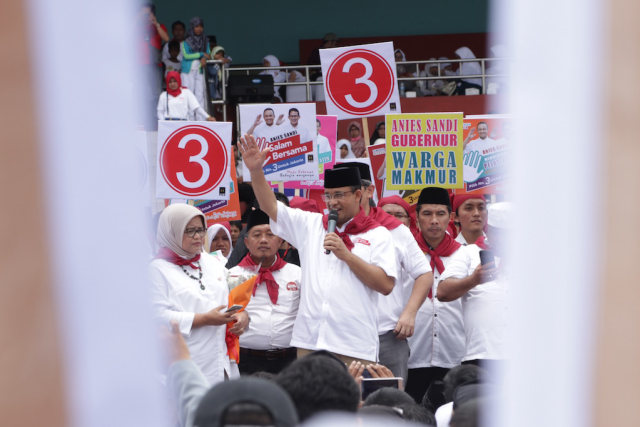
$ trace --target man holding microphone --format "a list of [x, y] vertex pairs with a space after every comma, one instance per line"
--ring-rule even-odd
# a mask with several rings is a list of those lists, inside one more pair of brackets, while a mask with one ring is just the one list
[[397, 276], [395, 251], [389, 231], [364, 214], [360, 206], [362, 195], [360, 174], [357, 168], [332, 169], [325, 172], [325, 192], [323, 197], [330, 211], [336, 211], [333, 221], [326, 215], [289, 208], [277, 202], [262, 170], [269, 149], [259, 150], [253, 135], [244, 135], [239, 144], [245, 166], [250, 170], [253, 188], [261, 209], [270, 217], [270, 225], [273, 232], [299, 249], [302, 271], [302, 285], [299, 309], [290, 345], [298, 348], [298, 358], [312, 351], [322, 349], [333, 353], [347, 364], [357, 361], [367, 364], [376, 362], [378, 350], [377, 313], [378, 294], [388, 295], [392, 290]]

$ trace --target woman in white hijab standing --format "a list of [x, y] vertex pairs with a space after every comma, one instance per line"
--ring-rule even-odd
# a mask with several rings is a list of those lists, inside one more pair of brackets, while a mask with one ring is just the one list
[[175, 322], [186, 341], [192, 358], [211, 385], [229, 378], [233, 378], [239, 375], [235, 363], [230, 363], [225, 340], [227, 322], [237, 321], [229, 331], [239, 336], [248, 326], [248, 315], [244, 312], [226, 312], [229, 290], [227, 283], [227, 270], [220, 260], [203, 251], [204, 238], [207, 232], [205, 218], [201, 211], [194, 207], [186, 204], [173, 204], [164, 209], [159, 218], [157, 233], [157, 241], [160, 248], [156, 257], [150, 264], [149, 269], [152, 286], [153, 304], [158, 316], [168, 323]]

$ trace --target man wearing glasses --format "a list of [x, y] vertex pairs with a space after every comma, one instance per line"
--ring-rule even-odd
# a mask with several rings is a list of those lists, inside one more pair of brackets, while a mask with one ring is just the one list
[[396, 285], [390, 294], [379, 298], [378, 309], [379, 362], [386, 366], [398, 377], [402, 377], [406, 385], [408, 373], [409, 346], [407, 338], [413, 336], [416, 316], [418, 311], [426, 299], [433, 282], [433, 274], [430, 266], [409, 228], [400, 221], [379, 208], [374, 207], [371, 203], [376, 188], [372, 182], [370, 170], [368, 164], [357, 162], [336, 163], [335, 168], [350, 167], [357, 167], [360, 173], [363, 196], [361, 202], [363, 213], [382, 225], [390, 231], [396, 255], [398, 275]]
[[259, 150], [252, 135], [245, 135], [239, 143], [244, 163], [251, 172], [253, 188], [261, 209], [269, 216], [272, 231], [299, 249], [302, 271], [302, 287], [298, 315], [294, 326], [291, 345], [297, 347], [299, 357], [313, 350], [325, 349], [333, 353], [347, 364], [358, 361], [368, 364], [376, 362], [378, 350], [377, 315], [378, 293], [386, 295], [392, 291], [397, 276], [395, 251], [389, 231], [362, 212], [360, 202], [363, 197], [359, 172], [356, 168], [348, 168], [327, 170], [325, 174], [325, 199], [328, 209], [337, 211], [337, 226], [335, 232], [328, 232], [328, 217], [320, 214], [289, 208], [277, 202], [262, 170], [268, 150]]

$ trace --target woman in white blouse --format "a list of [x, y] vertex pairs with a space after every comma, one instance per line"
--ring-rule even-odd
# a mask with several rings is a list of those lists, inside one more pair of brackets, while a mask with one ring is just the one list
[[167, 90], [160, 94], [157, 106], [157, 114], [158, 120], [195, 120], [199, 117], [204, 120], [211, 121], [215, 121], [215, 118], [209, 115], [198, 102], [194, 94], [190, 90], [185, 87], [181, 87], [181, 80], [180, 73], [173, 71], [169, 71], [165, 77]]
[[249, 323], [248, 315], [244, 312], [227, 312], [229, 289], [227, 283], [227, 270], [219, 259], [203, 251], [203, 244], [206, 233], [205, 218], [201, 211], [194, 207], [186, 204], [173, 204], [164, 209], [158, 221], [157, 241], [160, 248], [156, 257], [149, 266], [152, 289], [153, 304], [158, 316], [168, 322], [175, 322], [186, 341], [193, 360], [211, 384], [239, 375], [235, 363], [230, 363], [225, 339], [227, 322], [237, 321], [229, 331], [239, 336], [245, 330]]

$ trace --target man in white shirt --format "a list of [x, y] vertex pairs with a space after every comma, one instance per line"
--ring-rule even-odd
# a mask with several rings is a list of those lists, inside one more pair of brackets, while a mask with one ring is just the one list
[[389, 368], [395, 376], [402, 377], [406, 385], [408, 372], [409, 346], [406, 339], [414, 334], [415, 320], [418, 310], [425, 301], [433, 283], [433, 274], [428, 263], [410, 230], [397, 219], [381, 209], [371, 206], [370, 202], [375, 191], [375, 186], [371, 180], [369, 167], [366, 163], [352, 162], [336, 164], [335, 168], [348, 167], [358, 167], [361, 177], [363, 197], [361, 202], [361, 206], [365, 214], [375, 220], [390, 231], [392, 238], [398, 264], [397, 268], [398, 276], [392, 292], [388, 295], [379, 297], [378, 308], [378, 330], [380, 346], [379, 351], [379, 362]]
[[[462, 300], [466, 346], [463, 363], [471, 363], [485, 366], [507, 358], [506, 352], [507, 312], [507, 297], [508, 289], [506, 280], [495, 266], [495, 260], [481, 264], [480, 249], [489, 249], [486, 242], [480, 239], [477, 245], [468, 245], [452, 259], [443, 277], [437, 293], [438, 300], [445, 301]], [[499, 232], [505, 227], [510, 209], [510, 204], [504, 202], [492, 204], [489, 208], [487, 235], [492, 244], [492, 251], [499, 248]]]
[[452, 197], [453, 213], [453, 219], [460, 228], [460, 232], [455, 239], [464, 246], [475, 243], [480, 238], [484, 235], [484, 229], [487, 223], [487, 207], [486, 202], [481, 194], [457, 194]]
[[[321, 166], [325, 163], [329, 163], [332, 161], [333, 153], [329, 140], [324, 136], [320, 132], [321, 128], [321, 124], [320, 120], [316, 119], [317, 142], [316, 144], [318, 149], [319, 163]], [[323, 173], [323, 169], [319, 172]]]
[[244, 135], [239, 144], [245, 164], [251, 173], [253, 188], [261, 209], [270, 217], [272, 231], [299, 249], [302, 271], [302, 286], [298, 314], [294, 327], [291, 345], [298, 347], [298, 357], [311, 351], [323, 349], [333, 353], [348, 365], [355, 360], [368, 364], [376, 361], [378, 350], [377, 315], [378, 294], [388, 295], [392, 290], [397, 276], [395, 253], [389, 231], [365, 215], [360, 208], [362, 193], [359, 172], [353, 168], [326, 170], [324, 199], [329, 209], [337, 212], [336, 231], [328, 231], [332, 226], [326, 216], [290, 208], [277, 202], [262, 170], [269, 149], [259, 150], [253, 135]]
[[472, 139], [475, 135], [473, 128], [471, 128], [470, 132], [463, 142], [463, 149], [464, 153], [463, 160], [463, 176], [465, 182], [474, 182], [484, 174], [487, 168], [485, 166], [485, 154], [489, 154], [498, 144], [494, 139], [488, 137], [489, 133], [488, 124], [483, 121], [478, 123], [477, 128], [478, 138]]
[[[258, 142], [259, 146], [263, 149], [269, 142], [270, 144], [272, 138], [278, 136], [282, 131], [281, 127], [277, 125], [273, 108], [269, 107], [264, 110], [262, 115], [257, 116], [252, 126], [247, 130], [247, 134], [253, 134]], [[278, 118], [278, 122], [282, 121], [283, 115]]]
[[298, 308], [300, 292], [301, 271], [300, 267], [286, 262], [279, 257], [278, 250], [283, 241], [271, 231], [268, 216], [261, 210], [255, 209], [250, 212], [244, 242], [249, 252], [240, 263], [229, 271], [229, 281], [238, 276], [240, 280], [250, 277], [257, 272], [258, 278], [254, 287], [253, 295], [245, 309], [251, 320], [250, 328], [240, 337], [240, 356], [239, 369], [242, 374], [251, 374], [258, 371], [264, 371], [276, 374], [296, 358], [296, 349], [290, 346], [292, 331]]
[[451, 258], [460, 250], [461, 246], [446, 232], [451, 216], [451, 208], [449, 196], [445, 188], [429, 187], [421, 191], [416, 207], [417, 216], [420, 232], [416, 239], [433, 269], [434, 279], [432, 291], [416, 316], [416, 326], [414, 335], [408, 339], [411, 351], [408, 365], [409, 371], [406, 391], [418, 402], [420, 402], [431, 383], [442, 379], [449, 369], [460, 364], [464, 351], [464, 330], [462, 320], [462, 308], [460, 302], [444, 303], [433, 297], [437, 294], [442, 274], [448, 269]]
[[313, 139], [309, 131], [305, 127], [300, 124], [300, 114], [298, 108], [290, 108], [288, 113], [289, 125], [282, 125], [281, 136], [286, 137], [297, 134], [300, 135], [300, 143], [311, 141]]

